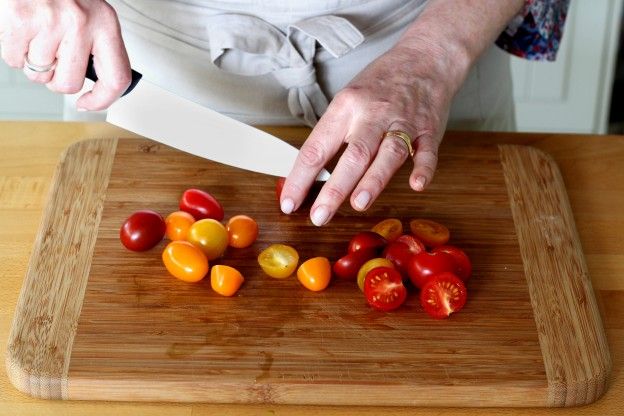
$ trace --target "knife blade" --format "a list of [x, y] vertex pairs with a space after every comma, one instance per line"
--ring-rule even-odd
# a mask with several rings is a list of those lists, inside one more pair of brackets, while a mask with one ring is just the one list
[[[290, 172], [298, 153], [298, 149], [286, 142], [263, 131], [214, 111], [177, 95], [144, 79], [139, 72], [132, 70], [132, 83], [119, 99], [107, 109], [106, 121], [135, 133], [188, 153], [217, 162], [243, 169], [266, 174], [284, 177]], [[86, 74], [87, 78], [97, 82], [97, 77], [91, 56]], [[317, 180], [326, 181], [330, 175], [324, 168], [318, 175]]]

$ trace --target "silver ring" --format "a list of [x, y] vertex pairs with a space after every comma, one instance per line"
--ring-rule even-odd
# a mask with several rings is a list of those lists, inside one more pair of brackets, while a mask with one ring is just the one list
[[44, 73], [49, 72], [53, 70], [56, 64], [56, 60], [55, 60], [51, 63], [47, 65], [38, 65], [34, 64], [29, 61], [27, 56], [25, 56], [25, 62], [24, 67], [30, 70], [31, 71], [38, 73]]

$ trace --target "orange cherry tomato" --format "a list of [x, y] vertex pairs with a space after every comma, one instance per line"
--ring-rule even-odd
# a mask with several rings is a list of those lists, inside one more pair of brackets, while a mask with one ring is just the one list
[[316, 257], [305, 261], [305, 262], [300, 265], [297, 271], [297, 275], [298, 279], [303, 286], [312, 291], [322, 291], [328, 286], [331, 279], [331, 265], [329, 261], [326, 257]]
[[368, 272], [373, 269], [379, 267], [384, 267], [395, 268], [394, 264], [391, 260], [384, 258], [373, 258], [364, 263], [360, 268], [357, 274], [357, 283], [360, 290], [364, 291], [364, 284], [365, 278]]
[[258, 257], [258, 262], [265, 273], [272, 277], [281, 279], [286, 278], [293, 274], [298, 264], [299, 256], [297, 252], [293, 247], [281, 244], [274, 244], [262, 251]]
[[229, 237], [229, 246], [237, 248], [244, 248], [250, 246], [257, 238], [259, 230], [257, 222], [249, 216], [243, 215], [237, 215], [229, 219], [226, 226]]
[[162, 254], [163, 263], [170, 274], [179, 279], [188, 282], [197, 282], [204, 278], [208, 271], [209, 265], [207, 258], [199, 248], [187, 241], [172, 241], [166, 247]]
[[165, 221], [166, 225], [166, 237], [173, 241], [182, 240], [186, 240], [190, 228], [195, 221], [194, 217], [190, 214], [184, 211], [175, 211], [168, 215]]
[[383, 237], [389, 242], [396, 240], [403, 232], [403, 228], [402, 224], [400, 220], [395, 218], [390, 218], [382, 221], [373, 226], [372, 231], [377, 233]]
[[243, 283], [244, 282], [244, 278], [238, 270], [232, 267], [225, 265], [216, 265], [212, 267], [210, 274], [211, 276], [211, 286], [214, 291], [224, 296], [231, 296], [235, 294]]
[[209, 260], [213, 260], [223, 255], [227, 247], [229, 239], [225, 226], [215, 219], [202, 219], [194, 223], [189, 230], [187, 240], [200, 248]]
[[450, 235], [448, 228], [441, 224], [431, 220], [425, 219], [414, 219], [410, 221], [410, 229], [413, 235], [416, 237], [426, 245], [430, 247], [435, 247], [443, 245], [449, 241]]

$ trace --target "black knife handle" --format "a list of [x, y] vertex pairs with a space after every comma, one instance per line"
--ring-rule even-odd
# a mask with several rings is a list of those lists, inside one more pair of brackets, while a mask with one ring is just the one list
[[[90, 55], [86, 72], [85, 77], [95, 82], [99, 79], [94, 68], [93, 55]], [[124, 96], [133, 90], [143, 75], [135, 70], [131, 70], [131, 75], [132, 79], [130, 84], [126, 91], [121, 95]]]

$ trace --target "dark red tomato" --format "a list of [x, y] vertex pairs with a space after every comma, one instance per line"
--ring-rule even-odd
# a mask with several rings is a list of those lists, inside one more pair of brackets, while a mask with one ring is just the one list
[[432, 252], [444, 252], [451, 255], [453, 257], [455, 265], [455, 274], [461, 279], [465, 282], [469, 279], [472, 271], [472, 267], [470, 259], [464, 251], [457, 247], [449, 245], [443, 245], [432, 250]]
[[403, 242], [393, 241], [387, 245], [383, 252], [383, 257], [391, 261], [404, 277], [408, 274], [407, 268], [409, 263], [411, 259], [414, 255], [411, 250], [409, 246]]
[[146, 251], [157, 245], [163, 239], [166, 229], [165, 221], [159, 213], [151, 210], [141, 210], [132, 214], [123, 224], [120, 230], [120, 239], [123, 245], [130, 250], [135, 251]]
[[279, 177], [276, 182], [276, 196], [278, 203], [280, 200], [280, 199], [283, 188], [286, 178], [284, 177]]
[[348, 248], [348, 253], [352, 253], [364, 249], [373, 249], [379, 252], [385, 247], [387, 243], [386, 239], [377, 233], [372, 231], [362, 231], [357, 234], [350, 240]]
[[454, 272], [455, 268], [455, 263], [453, 258], [449, 253], [442, 252], [431, 253], [424, 251], [413, 256], [407, 264], [407, 272], [413, 284], [418, 288], [422, 288], [428, 279], [435, 275], [445, 272]]
[[224, 216], [224, 211], [221, 205], [213, 196], [206, 192], [198, 189], [188, 189], [183, 193], [179, 204], [180, 210], [185, 211], [192, 215], [197, 220], [209, 218], [221, 221]]
[[419, 240], [414, 236], [410, 234], [404, 234], [400, 236], [394, 241], [405, 243], [404, 244], [408, 245], [409, 249], [412, 254], [417, 254], [425, 250], [425, 245]]
[[403, 304], [406, 299], [407, 291], [402, 281], [402, 277], [397, 270], [389, 267], [379, 267], [373, 269], [367, 273], [364, 283], [364, 292], [367, 302], [374, 308], [384, 311], [390, 311], [396, 309]]
[[457, 312], [463, 308], [466, 302], [467, 296], [467, 291], [465, 285], [458, 277], [451, 273], [441, 273], [429, 279], [422, 289], [420, 295], [421, 304], [425, 311], [432, 317], [436, 319], [443, 319], [449, 317], [452, 313]]
[[347, 254], [336, 261], [333, 266], [332, 271], [338, 277], [343, 279], [354, 280], [356, 279], [359, 270], [364, 263], [375, 257], [377, 253], [374, 248], [369, 248], [367, 249], [363, 249]]

